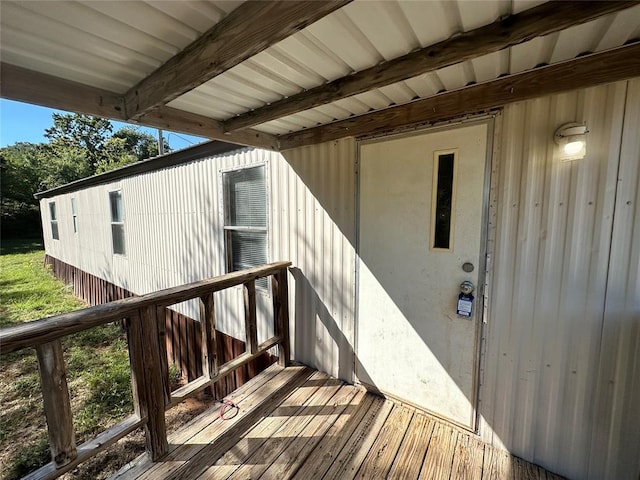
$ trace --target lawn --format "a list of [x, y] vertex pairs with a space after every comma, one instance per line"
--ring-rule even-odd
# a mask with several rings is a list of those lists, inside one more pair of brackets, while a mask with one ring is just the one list
[[[63, 341], [67, 368], [67, 376], [74, 414], [74, 424], [78, 443], [88, 439], [116, 422], [132, 411], [129, 365], [125, 334], [119, 326], [112, 324], [68, 337]], [[33, 349], [27, 349], [3, 356], [0, 360], [0, 397], [2, 401], [2, 420], [0, 424], [0, 456], [2, 479], [19, 478], [50, 460], [37, 365]], [[74, 296], [70, 288], [54, 278], [43, 265], [44, 251], [38, 242], [25, 241], [21, 242], [3, 242], [0, 258], [0, 326], [7, 326], [74, 310], [86, 306]]]
[[[130, 369], [124, 329], [116, 324], [110, 324], [67, 337], [63, 342], [77, 445], [84, 442], [133, 412], [130, 379]], [[37, 363], [33, 348], [0, 356], [0, 480], [10, 480], [19, 478], [49, 462], [50, 458]], [[0, 327], [29, 321], [82, 308], [87, 306], [74, 296], [71, 288], [55, 278], [44, 266], [44, 250], [38, 241], [2, 242], [0, 257]], [[134, 432], [94, 458], [85, 462], [63, 478], [105, 478], [144, 451], [144, 439], [141, 432]], [[206, 408], [208, 399], [201, 396], [167, 412], [167, 425], [169, 430], [173, 430]], [[179, 382], [175, 372], [171, 382]]]

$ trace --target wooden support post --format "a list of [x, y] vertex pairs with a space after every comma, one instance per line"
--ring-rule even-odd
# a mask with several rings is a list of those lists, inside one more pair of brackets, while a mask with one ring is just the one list
[[56, 340], [36, 346], [37, 357], [39, 366], [42, 391], [51, 452], [53, 462], [57, 468], [67, 465], [77, 457], [73, 420], [67, 383], [65, 366], [61, 341]]
[[218, 373], [218, 356], [215, 323], [215, 313], [214, 292], [200, 298], [200, 316], [202, 340], [201, 344], [202, 354], [202, 363], [203, 375], [207, 378], [214, 378]]
[[245, 319], [246, 351], [253, 354], [257, 351], [257, 331], [256, 308], [256, 299], [255, 280], [251, 280], [243, 284], [244, 298]]
[[160, 361], [162, 381], [163, 385], [165, 407], [167, 407], [171, 400], [171, 388], [169, 376], [166, 331], [166, 307], [158, 306], [156, 309], [156, 314], [158, 334], [158, 343], [161, 361]]
[[162, 358], [159, 343], [158, 327], [155, 306], [151, 305], [140, 309], [138, 316], [130, 319], [128, 337], [133, 382], [135, 386], [134, 391], [135, 411], [142, 418], [146, 418], [145, 426], [146, 448], [153, 462], [166, 455], [168, 449], [165, 419], [164, 390], [162, 378], [162, 368], [161, 363], [167, 361], [166, 356]]
[[273, 311], [277, 336], [281, 336], [282, 340], [279, 346], [279, 364], [284, 367], [288, 366], [290, 362], [289, 316], [288, 305], [288, 294], [287, 267], [280, 270], [272, 276]]

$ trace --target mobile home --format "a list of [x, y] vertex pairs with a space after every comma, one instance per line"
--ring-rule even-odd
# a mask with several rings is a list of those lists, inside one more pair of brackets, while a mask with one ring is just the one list
[[[106, 298], [114, 288], [141, 295], [277, 261], [288, 261], [288, 300], [291, 359], [435, 416], [486, 443], [569, 478], [637, 479], [640, 472], [640, 143], [640, 52], [637, 41], [640, 7], [628, 5], [536, 33], [498, 49], [486, 42], [484, 55], [456, 56], [456, 61], [422, 73], [403, 73], [411, 51], [446, 55], [440, 48], [457, 37], [435, 35], [437, 18], [449, 29], [453, 5], [464, 33], [489, 28], [491, 16], [505, 9], [515, 18], [549, 5], [460, 2], [354, 2], [333, 11], [317, 22], [187, 93], [175, 93], [169, 107], [152, 110], [154, 92], [135, 90], [141, 121], [166, 127], [201, 122], [189, 131], [209, 132], [214, 141], [39, 193], [48, 262], [68, 277], [97, 282], [92, 294]], [[244, 289], [228, 288], [216, 303], [216, 328], [229, 337], [243, 341]], [[258, 342], [272, 337], [273, 293], [269, 284], [255, 281]], [[354, 87], [338, 67], [359, 72], [375, 69], [388, 78], [386, 86]], [[171, 307], [179, 318], [198, 323], [203, 319], [196, 301]], [[351, 92], [331, 101], [312, 99], [328, 80]], [[564, 1], [562, 8], [606, 8]], [[41, 102], [39, 94], [17, 92], [26, 100]], [[286, 93], [289, 85], [297, 81], [306, 91]], [[171, 349], [189, 349], [187, 335]], [[18, 79], [25, 66], [8, 71]], [[269, 91], [278, 91], [282, 101], [269, 98]], [[177, 319], [166, 328], [180, 329]]]

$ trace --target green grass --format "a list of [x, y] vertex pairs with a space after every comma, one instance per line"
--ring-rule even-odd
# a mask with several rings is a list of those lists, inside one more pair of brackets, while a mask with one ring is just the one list
[[[82, 443], [120, 420], [132, 411], [129, 362], [124, 332], [117, 324], [110, 324], [66, 337], [63, 342], [67, 367], [67, 377], [72, 403], [77, 444]], [[0, 357], [0, 397], [2, 404], [2, 416], [0, 420], [0, 477], [7, 480], [20, 477], [46, 463], [50, 460], [37, 364], [33, 350], [27, 349]], [[44, 268], [44, 252], [39, 242], [24, 241], [20, 242], [3, 242], [0, 258], [0, 328], [81, 308], [85, 305], [73, 296], [71, 289], [53, 277], [50, 271]]]
[[51, 273], [44, 268], [44, 253], [41, 245], [28, 241], [22, 243], [12, 242], [7, 245], [3, 241], [0, 265], [0, 327], [71, 311], [83, 307], [82, 303], [74, 297], [71, 290], [52, 277]]

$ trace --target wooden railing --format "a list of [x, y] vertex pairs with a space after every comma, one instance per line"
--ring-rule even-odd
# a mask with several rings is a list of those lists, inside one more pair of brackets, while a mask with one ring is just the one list
[[[165, 410], [212, 385], [218, 380], [263, 354], [273, 347], [279, 344], [279, 363], [286, 367], [289, 361], [288, 302], [287, 269], [291, 262], [278, 262], [152, 293], [139, 297], [129, 298], [27, 323], [0, 329], [0, 354], [4, 355], [24, 348], [35, 347], [40, 370], [40, 378], [52, 457], [52, 461], [25, 478], [56, 478], [106, 448], [138, 427], [144, 426], [147, 451], [154, 461], [165, 455], [168, 449], [165, 421]], [[126, 326], [131, 369], [134, 412], [130, 417], [81, 445], [76, 445], [61, 339], [71, 334], [123, 319]], [[175, 391], [170, 391], [168, 379], [168, 363], [163, 335], [165, 307], [192, 299], [199, 299], [202, 337], [202, 353], [203, 375]], [[214, 292], [243, 284], [245, 313], [246, 352], [226, 363], [219, 366], [216, 337]], [[259, 344], [257, 338], [255, 280], [266, 276], [271, 276], [274, 327], [275, 335]]]

